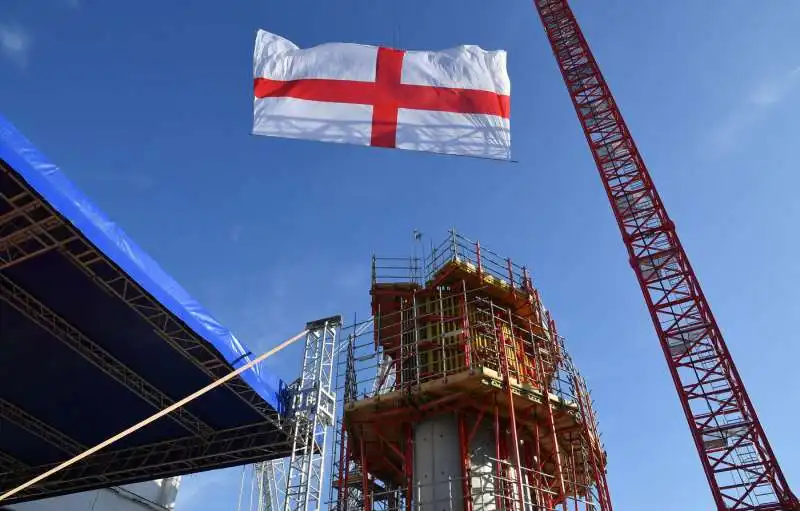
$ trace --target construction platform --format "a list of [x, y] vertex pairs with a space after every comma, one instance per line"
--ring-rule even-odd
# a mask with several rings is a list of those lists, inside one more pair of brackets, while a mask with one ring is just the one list
[[607, 462], [588, 388], [573, 362], [549, 312], [544, 306], [527, 270], [452, 231], [444, 242], [410, 258], [372, 258], [372, 331], [355, 326], [347, 330], [347, 356], [338, 362], [342, 416], [333, 455], [331, 501], [337, 511], [448, 509], [474, 511], [583, 509], [597, 511], [610, 509], [605, 472]]
[[[250, 360], [250, 354], [231, 332], [220, 324], [110, 220], [6, 120], [0, 117], [0, 492], [9, 490], [177, 401]], [[287, 456], [291, 445], [280, 426], [284, 407], [283, 383], [263, 371], [249, 370], [232, 381], [77, 464], [14, 496], [4, 504], [224, 467]]]
[[[478, 367], [471, 370], [448, 374], [438, 379], [421, 383], [416, 390], [414, 406], [409, 406], [409, 396], [406, 390], [397, 390], [349, 403], [344, 410], [344, 420], [350, 428], [355, 455], [361, 456], [360, 448], [368, 450], [365, 457], [375, 460], [370, 467], [371, 473], [384, 482], [397, 478], [396, 467], [402, 466], [403, 456], [401, 452], [393, 450], [392, 446], [401, 444], [404, 439], [404, 424], [421, 420], [426, 416], [473, 408], [480, 414], [492, 414], [492, 406], [496, 406], [501, 420], [508, 420], [511, 408], [506, 394], [503, 390], [503, 377], [496, 371], [486, 367]], [[532, 429], [552, 412], [555, 424], [554, 429], [560, 436], [581, 429], [579, 404], [548, 392], [549, 408], [541, 391], [513, 379], [510, 384], [519, 427]], [[539, 447], [546, 451], [552, 450], [553, 437], [542, 436]], [[585, 466], [585, 460], [581, 456], [576, 466]], [[387, 423], [380, 429], [372, 426], [383, 422]], [[543, 467], [552, 471], [552, 467]]]

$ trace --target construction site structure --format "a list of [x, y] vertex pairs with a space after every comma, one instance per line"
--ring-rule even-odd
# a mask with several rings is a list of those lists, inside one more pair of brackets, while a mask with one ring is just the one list
[[353, 326], [337, 365], [341, 411], [332, 458], [330, 507], [337, 510], [431, 510], [442, 511], [557, 510], [606, 511], [612, 509], [606, 478], [606, 459], [587, 386], [574, 366], [549, 312], [545, 309], [526, 269], [453, 232], [445, 241], [418, 259], [373, 259], [371, 296], [374, 327], [355, 335], [360, 325]]
[[696, 276], [637, 147], [567, 0], [534, 0], [535, 4], [596, 164], [659, 338], [673, 380], [718, 511], [800, 511], [798, 499], [791, 492]]
[[342, 322], [339, 315], [306, 323], [307, 331], [300, 379], [291, 388], [291, 405], [288, 419], [292, 425], [292, 448], [288, 466], [286, 491], [283, 511], [304, 511], [322, 508], [323, 479], [328, 434], [335, 421], [335, 398], [333, 391], [334, 358], [337, 346], [337, 336]]
[[337, 315], [309, 322], [304, 326], [306, 331], [300, 377], [283, 390], [283, 400], [286, 404], [286, 428], [291, 444], [290, 457], [243, 466], [237, 511], [315, 511], [323, 508], [324, 471], [326, 466], [329, 435], [334, 425], [336, 413], [336, 400], [333, 387], [334, 361], [339, 349], [338, 339], [342, 317]]
[[284, 506], [287, 487], [287, 458], [283, 458], [242, 466], [239, 492], [235, 511], [282, 511]]

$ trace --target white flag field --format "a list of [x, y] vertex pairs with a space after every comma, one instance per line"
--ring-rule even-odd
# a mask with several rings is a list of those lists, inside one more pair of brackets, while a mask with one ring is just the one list
[[261, 30], [257, 34], [254, 56], [254, 111], [253, 134], [260, 135], [422, 151], [505, 160], [510, 159], [510, 81], [507, 73], [505, 51], [487, 51], [475, 46], [466, 45], [440, 51], [407, 51], [348, 43], [330, 43], [302, 49], [283, 37]]

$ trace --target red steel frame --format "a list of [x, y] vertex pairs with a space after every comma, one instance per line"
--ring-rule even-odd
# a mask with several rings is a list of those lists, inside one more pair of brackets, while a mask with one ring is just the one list
[[[401, 511], [434, 505], [414, 492], [427, 485], [414, 472], [414, 424], [431, 415], [453, 414], [456, 419], [461, 475], [450, 483], [463, 500], [463, 511], [484, 507], [489, 498], [499, 510], [526, 511], [532, 508], [550, 511], [612, 511], [605, 475], [605, 458], [587, 388], [567, 353], [548, 312], [543, 308], [526, 269], [452, 232], [449, 240], [432, 251], [431, 266], [422, 272], [412, 268], [403, 269], [397, 262], [378, 267], [373, 258], [373, 331], [365, 331], [355, 324], [348, 343], [347, 358], [338, 365], [344, 371], [343, 414], [338, 445], [334, 455], [331, 503], [338, 511], [372, 510]], [[493, 428], [492, 484], [486, 487], [480, 475], [473, 481], [470, 445], [481, 427]], [[496, 372], [494, 390], [477, 386], [441, 388], [448, 378], [474, 378], [487, 367]], [[437, 368], [420, 361], [420, 353], [438, 352], [440, 342], [443, 355]], [[525, 389], [534, 389], [546, 399], [514, 397]], [[348, 407], [363, 399], [371, 400], [359, 413]], [[399, 270], [410, 275], [379, 275], [382, 270]], [[436, 323], [439, 329], [421, 336], [421, 329]], [[437, 383], [438, 392], [427, 395], [427, 383]], [[447, 334], [460, 342], [444, 345]], [[390, 393], [373, 402], [381, 388]], [[457, 351], [464, 360], [448, 362]], [[557, 404], [549, 396], [558, 395]]]
[[567, 0], [534, 0], [536, 6], [593, 155], [650, 312], [718, 510], [800, 510], [800, 504], [789, 488], [692, 268], [638, 150]]

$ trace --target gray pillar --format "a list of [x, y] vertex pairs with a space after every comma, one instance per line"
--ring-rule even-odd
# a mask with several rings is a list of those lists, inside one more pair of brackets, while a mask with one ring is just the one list
[[[418, 511], [463, 511], [464, 505], [460, 453], [457, 420], [453, 413], [429, 418], [416, 425], [414, 431], [414, 482], [414, 509]], [[470, 478], [474, 511], [498, 511], [495, 498], [495, 443], [493, 427], [490, 421], [484, 420], [477, 430], [469, 446], [469, 451], [471, 467]]]
[[496, 456], [494, 432], [491, 421], [484, 420], [477, 430], [469, 447], [471, 468], [470, 473], [474, 511], [497, 511], [497, 505], [495, 495], [497, 486], [495, 482], [496, 467], [493, 460]]
[[453, 413], [427, 419], [417, 424], [414, 429], [414, 481], [417, 486], [414, 490], [415, 500], [415, 509], [421, 511], [463, 511], [463, 501], [461, 479], [461, 464], [459, 448], [457, 421]]

